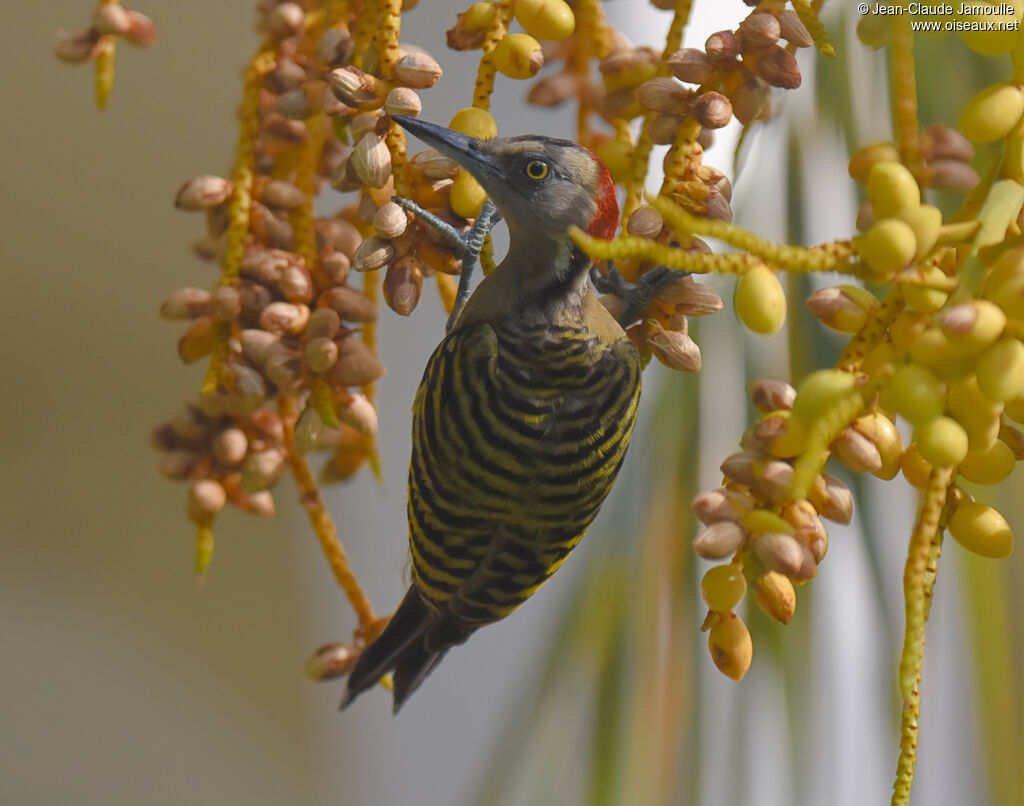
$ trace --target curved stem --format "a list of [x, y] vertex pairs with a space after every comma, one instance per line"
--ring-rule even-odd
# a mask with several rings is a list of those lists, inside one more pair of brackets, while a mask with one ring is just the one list
[[294, 429], [298, 414], [298, 403], [293, 397], [281, 397], [278, 403], [279, 413], [283, 424], [285, 451], [299, 494], [300, 501], [306, 512], [322, 550], [338, 583], [343, 590], [357, 616], [360, 628], [365, 629], [374, 623], [377, 619], [369, 600], [352, 571], [345, 549], [338, 538], [336, 528], [324, 505], [316, 482], [308, 464], [296, 451]]

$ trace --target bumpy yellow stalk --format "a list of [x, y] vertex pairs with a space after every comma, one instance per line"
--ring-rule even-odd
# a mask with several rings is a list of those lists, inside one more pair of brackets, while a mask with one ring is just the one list
[[892, 41], [890, 47], [890, 72], [892, 79], [893, 113], [897, 139], [901, 159], [912, 171], [916, 171], [921, 163], [920, 138], [917, 109], [916, 76], [914, 67], [913, 46], [913, 34], [911, 30], [909, 18], [898, 17], [892, 21]]
[[[653, 113], [648, 111], [644, 117], [643, 125], [632, 155], [632, 172], [626, 184], [626, 194], [622, 210], [623, 227], [632, 213], [640, 204], [652, 145], [650, 138], [650, 125]], [[666, 38], [666, 42], [659, 65], [659, 74], [663, 76], [669, 75], [666, 60], [680, 48], [684, 29], [688, 22], [693, 0], [677, 0], [672, 21]], [[696, 132], [699, 134], [699, 125]]]
[[200, 524], [196, 527], [195, 562], [195, 571], [200, 581], [213, 558], [215, 542], [212, 515], [208, 522]]
[[837, 369], [853, 373], [859, 369], [865, 357], [881, 342], [893, 320], [905, 308], [902, 293], [898, 287], [894, 287], [884, 299], [880, 307], [871, 314], [858, 332], [851, 337], [837, 365]]
[[809, 428], [805, 447], [793, 465], [793, 474], [790, 489], [792, 499], [802, 499], [806, 498], [815, 480], [821, 471], [829, 454], [829, 446], [849, 424], [857, 418], [865, 406], [865, 388], [857, 390], [847, 397], [835, 404], [827, 413], [816, 419], [813, 425]]
[[306, 512], [324, 554], [338, 583], [342, 588], [358, 618], [360, 627], [366, 629], [376, 621], [372, 605], [352, 571], [344, 548], [338, 539], [335, 526], [323, 504], [317, 485], [307, 462], [296, 453], [294, 428], [298, 413], [298, 404], [294, 398], [282, 397], [278, 403], [279, 414], [283, 423], [285, 451], [298, 490], [300, 501]]
[[495, 16], [487, 33], [482, 47], [483, 53], [478, 67], [473, 96], [473, 106], [486, 110], [490, 110], [490, 97], [493, 91], [496, 71], [493, 54], [498, 43], [505, 35], [513, 16], [513, 0], [500, 0], [495, 5]]
[[[394, 66], [399, 57], [399, 45], [401, 25], [402, 0], [382, 0], [382, 24], [376, 40], [381, 66], [382, 76], [386, 79], [392, 79]], [[400, 196], [409, 197], [411, 188], [406, 152], [405, 138], [400, 126], [391, 119], [384, 138], [391, 156], [395, 193]]]
[[328, 136], [329, 124], [325, 115], [320, 112], [306, 121], [307, 136], [299, 152], [295, 170], [294, 184], [303, 192], [305, 199], [303, 203], [290, 217], [295, 236], [296, 252], [304, 259], [308, 271], [313, 271], [318, 259], [313, 206], [316, 193], [316, 177], [324, 146]]
[[798, 16], [808, 30], [819, 52], [828, 58], [835, 58], [835, 51], [829, 39], [825, 28], [820, 19], [816, 10], [821, 4], [816, 2], [813, 7], [807, 0], [792, 0], [792, 4]]
[[96, 52], [95, 65], [95, 96], [98, 109], [102, 111], [106, 108], [113, 86], [115, 78], [116, 46], [116, 36], [107, 34], [101, 38]]
[[704, 235], [722, 240], [773, 265], [790, 271], [805, 272], [837, 271], [847, 273], [854, 272], [849, 260], [853, 252], [851, 244], [841, 241], [810, 248], [774, 243], [740, 227], [719, 220], [695, 217], [668, 199], [657, 197], [650, 202], [662, 215], [668, 224], [680, 234]]
[[[367, 299], [379, 307], [380, 295], [380, 283], [382, 279], [379, 272], [368, 272], [364, 274], [363, 292]], [[374, 356], [378, 356], [378, 323], [375, 319], [362, 324], [362, 340], [367, 347]], [[369, 461], [371, 469], [379, 484], [383, 484], [383, 472], [377, 437], [373, 436], [369, 449]], [[377, 393], [377, 383], [370, 383], [363, 387], [362, 391], [371, 404], [376, 408]]]
[[918, 722], [920, 711], [920, 684], [925, 638], [925, 627], [929, 612], [941, 545], [940, 517], [954, 473], [952, 467], [939, 467], [932, 471], [927, 489], [911, 539], [904, 576], [905, 616], [906, 620], [904, 642], [899, 671], [899, 683], [903, 706], [901, 720], [900, 754], [891, 806], [905, 806], [909, 803], [910, 791], [914, 775], [919, 733]]
[[358, 12], [352, 63], [357, 66], [362, 67], [364, 58], [375, 36], [380, 18], [379, 0], [364, 0], [362, 9]]
[[706, 253], [690, 252], [670, 247], [642, 237], [624, 235], [610, 241], [598, 239], [575, 227], [570, 229], [569, 235], [580, 248], [594, 259], [620, 261], [629, 258], [639, 258], [693, 273], [714, 273], [741, 274], [764, 262], [753, 256], [742, 253]]
[[[248, 67], [239, 117], [239, 133], [236, 149], [236, 158], [232, 178], [234, 189], [228, 209], [228, 225], [220, 285], [229, 285], [238, 274], [245, 252], [245, 241], [249, 230], [252, 199], [254, 144], [258, 132], [259, 114], [259, 101], [263, 79], [275, 66], [274, 46], [266, 42], [254, 56]], [[209, 367], [201, 388], [202, 394], [213, 394], [220, 381], [220, 373], [230, 335], [230, 324], [222, 324], [217, 327], [216, 339]]]

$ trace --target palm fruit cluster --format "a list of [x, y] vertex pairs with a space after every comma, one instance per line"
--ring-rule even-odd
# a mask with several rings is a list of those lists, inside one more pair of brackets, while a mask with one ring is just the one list
[[704, 576], [700, 588], [709, 612], [702, 629], [708, 630], [710, 655], [720, 670], [734, 679], [743, 678], [752, 660], [752, 642], [743, 620], [735, 611], [750, 585], [758, 605], [772, 618], [786, 625], [796, 609], [795, 586], [814, 578], [828, 548], [828, 534], [823, 519], [849, 524], [853, 513], [853, 494], [839, 479], [821, 471], [802, 497], [792, 493], [794, 471], [793, 460], [805, 446], [807, 429], [828, 402], [828, 392], [821, 388], [835, 381], [831, 376], [810, 375], [800, 394], [785, 381], [760, 380], [750, 386], [751, 401], [764, 415], [743, 437], [741, 452], [731, 455], [722, 464], [723, 486], [700, 494], [693, 502], [693, 510], [703, 525], [692, 543], [697, 554], [707, 560], [730, 560], [709, 570]]

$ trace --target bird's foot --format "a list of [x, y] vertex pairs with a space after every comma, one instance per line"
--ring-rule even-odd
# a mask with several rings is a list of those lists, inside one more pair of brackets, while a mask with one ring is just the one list
[[487, 199], [470, 229], [466, 231], [460, 231], [447, 222], [408, 199], [395, 196], [393, 201], [406, 210], [415, 214], [421, 220], [452, 243], [455, 248], [456, 256], [461, 260], [462, 269], [455, 301], [446, 326], [446, 333], [452, 330], [470, 294], [472, 275], [487, 235], [500, 220], [501, 216], [491, 200]]
[[641, 276], [636, 283], [627, 282], [613, 264], [607, 277], [601, 274], [595, 267], [591, 269], [591, 281], [598, 292], [614, 294], [623, 301], [623, 309], [617, 318], [620, 325], [624, 328], [630, 327], [648, 307], [657, 294], [668, 285], [683, 276], [688, 276], [689, 272], [675, 270], [663, 265], [657, 265]]

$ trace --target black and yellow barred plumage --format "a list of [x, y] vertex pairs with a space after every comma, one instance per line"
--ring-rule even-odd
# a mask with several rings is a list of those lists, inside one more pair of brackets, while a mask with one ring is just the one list
[[579, 225], [602, 237], [611, 237], [618, 216], [614, 188], [603, 165], [577, 144], [546, 138], [506, 138], [483, 142], [421, 122], [399, 119], [401, 124], [464, 165], [478, 177], [510, 225], [509, 255], [472, 295], [456, 326], [430, 357], [413, 406], [413, 440], [408, 489], [408, 517], [413, 580], [408, 593], [382, 634], [364, 650], [349, 678], [344, 705], [392, 670], [396, 710], [451, 647], [464, 641], [474, 630], [505, 617], [532, 595], [563, 562], [595, 518], [619, 471], [636, 420], [641, 370], [638, 353], [622, 329], [587, 287], [590, 260], [566, 237], [570, 224]]
[[429, 363], [415, 403], [408, 511], [415, 587], [426, 603], [468, 630], [500, 619], [520, 605], [558, 568], [592, 522], [619, 469], [635, 421], [639, 390], [639, 359], [628, 340], [605, 346], [580, 320], [555, 324], [541, 322], [530, 328], [481, 324], [452, 334], [441, 344]]

